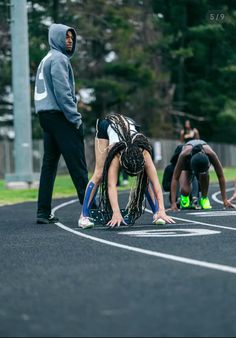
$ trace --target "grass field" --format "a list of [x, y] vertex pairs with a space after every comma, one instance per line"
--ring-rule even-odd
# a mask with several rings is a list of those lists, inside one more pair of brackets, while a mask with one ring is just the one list
[[[5, 184], [3, 180], [0, 180], [0, 205], [5, 204], [12, 204], [30, 201], [37, 201], [37, 193], [38, 193], [37, 189], [17, 190], [9, 190], [5, 188]], [[57, 176], [55, 184], [53, 197], [54, 199], [68, 197], [76, 196], [76, 192], [70, 177], [68, 176]], [[229, 181], [233, 181], [236, 177], [236, 168], [226, 168], [224, 169], [226, 180]], [[211, 182], [216, 184], [217, 178], [215, 172], [211, 172]], [[162, 182], [162, 177], [163, 173], [161, 170], [158, 174], [159, 176], [160, 182]], [[131, 183], [128, 187], [122, 188], [119, 189], [126, 189], [130, 187]]]

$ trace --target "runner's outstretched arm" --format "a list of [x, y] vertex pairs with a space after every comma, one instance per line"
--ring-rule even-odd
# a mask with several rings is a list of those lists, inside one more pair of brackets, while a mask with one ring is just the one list
[[145, 169], [149, 179], [152, 184], [154, 193], [156, 197], [159, 206], [159, 210], [158, 211], [154, 216], [154, 221], [160, 219], [161, 219], [168, 223], [175, 223], [172, 218], [171, 218], [167, 215], [166, 215], [162, 190], [160, 185], [155, 166], [154, 165], [150, 154], [146, 151], [145, 152]]
[[234, 208], [234, 207], [231, 202], [227, 199], [226, 190], [226, 185], [225, 178], [222, 165], [218, 157], [214, 151], [211, 151], [208, 155], [214, 168], [217, 175], [220, 187], [222, 199], [223, 203], [226, 208]]
[[116, 156], [112, 161], [112, 162], [109, 169], [108, 176], [108, 190], [109, 198], [113, 214], [112, 219], [106, 224], [112, 228], [116, 226], [120, 227], [121, 223], [126, 224], [121, 214], [119, 205], [118, 200], [117, 182], [119, 173], [120, 165], [118, 156]]
[[231, 202], [235, 200], [236, 200], [236, 179], [235, 181], [235, 190], [233, 195], [229, 201]]

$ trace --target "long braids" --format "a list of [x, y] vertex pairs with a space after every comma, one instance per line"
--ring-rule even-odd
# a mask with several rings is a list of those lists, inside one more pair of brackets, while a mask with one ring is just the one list
[[109, 197], [108, 190], [108, 174], [111, 163], [117, 154], [121, 151], [125, 149], [125, 145], [123, 142], [119, 142], [114, 145], [109, 152], [104, 165], [103, 173], [102, 182], [100, 186], [100, 208], [104, 211], [109, 219], [112, 215], [112, 210]]
[[144, 158], [142, 152], [143, 150], [147, 150], [151, 155], [151, 146], [146, 137], [142, 134], [137, 132], [131, 135], [130, 128], [130, 121], [121, 115], [108, 115], [106, 119], [109, 119], [111, 128], [117, 133], [120, 141], [113, 146], [109, 152], [104, 166], [102, 184], [101, 183], [100, 205], [110, 219], [112, 216], [112, 209], [110, 203], [108, 192], [108, 172], [113, 159], [118, 154], [120, 154], [120, 160], [122, 168], [131, 176], [136, 176], [136, 182], [135, 187], [131, 189], [128, 203], [126, 209], [129, 215], [129, 222], [132, 224], [140, 217], [144, 210], [143, 205], [143, 201], [148, 182], [147, 174], [144, 169]]

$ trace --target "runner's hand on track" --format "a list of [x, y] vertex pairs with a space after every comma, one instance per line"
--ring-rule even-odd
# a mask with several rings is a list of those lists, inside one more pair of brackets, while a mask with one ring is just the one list
[[171, 210], [174, 211], [179, 211], [179, 210], [176, 203], [173, 203], [171, 206]]
[[165, 211], [159, 211], [158, 213], [153, 216], [153, 220], [154, 222], [160, 219], [164, 220], [166, 223], [171, 224], [175, 224], [175, 222], [172, 218], [167, 215], [166, 215]]
[[118, 210], [117, 212], [113, 212], [113, 214], [112, 219], [106, 224], [111, 228], [113, 228], [117, 226], [119, 227], [122, 224], [128, 225], [127, 224], [124, 220], [120, 212]]
[[227, 201], [224, 201], [224, 207], [227, 209], [235, 209], [235, 207], [229, 200], [225, 200]]
[[235, 200], [236, 200], [236, 193], [230, 198], [229, 202], [231, 202]]

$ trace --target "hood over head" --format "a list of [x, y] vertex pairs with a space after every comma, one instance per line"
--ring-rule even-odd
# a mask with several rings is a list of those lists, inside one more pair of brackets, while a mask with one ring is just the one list
[[[75, 29], [71, 27], [61, 24], [52, 24], [49, 29], [48, 40], [49, 40], [49, 44], [51, 49], [55, 49], [61, 52], [70, 58], [72, 57], [75, 51], [76, 45], [76, 39], [77, 35]], [[71, 31], [73, 36], [73, 46], [71, 51], [70, 52], [66, 50], [66, 35], [68, 31]]]

